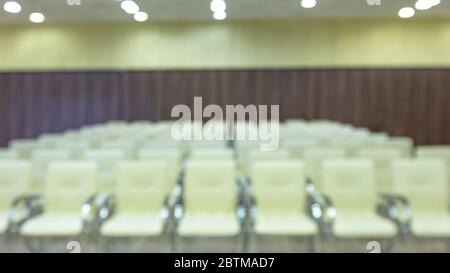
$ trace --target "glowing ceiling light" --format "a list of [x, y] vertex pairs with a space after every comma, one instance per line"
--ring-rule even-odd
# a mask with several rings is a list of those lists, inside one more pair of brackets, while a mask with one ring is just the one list
[[227, 16], [226, 12], [224, 11], [220, 12], [214, 12], [213, 14], [213, 18], [216, 20], [224, 20]]
[[317, 5], [317, 1], [315, 0], [302, 0], [301, 2], [301, 6], [304, 8], [312, 8], [316, 6]]
[[415, 8], [418, 10], [427, 10], [433, 7], [434, 6], [438, 5], [442, 2], [439, 0], [417, 0], [417, 2], [415, 4]]
[[409, 7], [405, 7], [401, 9], [400, 9], [398, 14], [400, 18], [409, 18], [414, 16], [415, 14], [415, 10], [413, 8]]
[[34, 23], [41, 23], [45, 21], [45, 17], [42, 13], [36, 12], [35, 13], [31, 13], [29, 17], [29, 20]]
[[226, 9], [226, 4], [224, 0], [212, 0], [210, 4], [210, 7], [211, 11], [216, 12], [224, 12]]
[[140, 8], [139, 7], [135, 2], [130, 0], [126, 0], [126, 1], [121, 2], [121, 7], [125, 12], [130, 14], [134, 14], [138, 12]]
[[148, 20], [148, 14], [145, 12], [141, 12], [143, 11], [139, 12], [138, 12], [134, 14], [134, 19], [139, 22], [143, 22]]
[[6, 12], [13, 13], [19, 13], [22, 9], [21, 5], [18, 3], [14, 1], [7, 1], [9, 2], [5, 2], [3, 7]]

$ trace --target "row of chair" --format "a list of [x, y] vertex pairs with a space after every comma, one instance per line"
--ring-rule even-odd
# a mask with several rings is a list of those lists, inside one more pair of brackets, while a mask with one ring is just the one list
[[[187, 164], [181, 185], [174, 188], [169, 187], [170, 175], [165, 161], [126, 162], [121, 164], [118, 174], [118, 187], [115, 196], [102, 196], [97, 189], [96, 163], [84, 161], [55, 162], [50, 165], [46, 177], [46, 187], [41, 199], [44, 213], [36, 215], [31, 212], [41, 211], [32, 205], [38, 204], [34, 195], [19, 197], [26, 192], [26, 183], [30, 175], [30, 166], [26, 162], [10, 161], [1, 163], [0, 168], [4, 208], [8, 208], [17, 196], [25, 204], [30, 218], [22, 219], [12, 216], [8, 220], [4, 219], [2, 229], [15, 231], [26, 237], [57, 236], [71, 236], [98, 231], [100, 235], [115, 237], [155, 236], [172, 227], [180, 237], [211, 236], [235, 236], [248, 229], [260, 235], [285, 235], [312, 236], [319, 231], [341, 237], [394, 237], [398, 232], [411, 233], [417, 236], [450, 236], [450, 216], [448, 212], [447, 170], [444, 162], [433, 159], [400, 159], [393, 163], [394, 191], [378, 196], [375, 186], [375, 166], [369, 159], [338, 159], [325, 161], [323, 171], [323, 184], [320, 193], [307, 180], [304, 163], [296, 160], [280, 160], [257, 162], [252, 167], [248, 179], [239, 178], [235, 163], [229, 160], [191, 160]], [[411, 216], [400, 220], [392, 211], [412, 211]], [[385, 214], [378, 214], [376, 207], [384, 203]], [[403, 196], [401, 207], [395, 202], [396, 196]], [[321, 201], [322, 194], [328, 198], [327, 202]]]

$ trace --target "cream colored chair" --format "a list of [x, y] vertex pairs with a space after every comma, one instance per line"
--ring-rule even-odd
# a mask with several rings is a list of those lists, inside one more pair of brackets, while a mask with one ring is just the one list
[[[280, 236], [289, 237], [310, 237], [318, 233], [318, 227], [309, 216], [306, 204], [307, 199], [306, 188], [306, 180], [304, 164], [300, 161], [294, 160], [280, 160], [276, 161], [264, 161], [256, 162], [252, 165], [250, 173], [251, 185], [253, 196], [256, 202], [256, 217], [254, 227], [256, 238], [263, 236], [270, 238], [272, 236], [276, 237]], [[264, 249], [260, 240], [256, 240], [258, 252]], [[303, 251], [310, 251], [313, 246], [308, 243]], [[293, 245], [289, 245], [284, 251], [288, 251], [296, 249]], [[268, 246], [272, 252], [276, 244]], [[276, 239], [280, 241], [284, 237]]]
[[306, 149], [303, 154], [303, 158], [305, 165], [305, 171], [306, 175], [310, 180], [313, 184], [316, 190], [320, 191], [322, 187], [323, 173], [323, 164], [326, 160], [335, 159], [342, 159], [346, 158], [347, 154], [345, 148], [331, 147], [312, 147]]
[[[240, 219], [238, 219], [237, 208], [238, 201], [237, 178], [235, 164], [233, 161], [225, 160], [193, 160], [188, 162], [184, 182], [183, 205], [183, 215], [178, 225], [177, 232], [178, 245], [181, 251], [193, 250], [187, 245], [184, 242], [193, 238], [213, 238], [204, 245], [200, 245], [202, 249], [196, 249], [196, 251], [225, 251], [222, 247], [227, 248], [226, 251], [240, 251], [238, 244], [241, 231]], [[218, 244], [214, 238], [226, 240]]]
[[244, 172], [248, 172], [250, 168], [250, 167], [254, 162], [263, 161], [284, 160], [286, 160], [290, 158], [289, 151], [285, 149], [280, 149], [273, 151], [262, 151], [259, 149], [254, 149], [249, 152], [247, 162], [243, 162], [242, 169]]
[[54, 134], [44, 134], [40, 136], [37, 141], [38, 146], [43, 149], [55, 148], [59, 146], [59, 145], [63, 140], [63, 139], [62, 135]]
[[[168, 197], [172, 189], [170, 181], [170, 176], [167, 162], [163, 160], [156, 160], [152, 161], [129, 161], [120, 163], [118, 173], [117, 203], [115, 211], [111, 218], [102, 225], [100, 232], [102, 236], [117, 238], [159, 237], [167, 230], [169, 211]], [[127, 250], [122, 248], [122, 251]]]
[[402, 153], [404, 157], [411, 157], [414, 144], [412, 139], [407, 137], [391, 137], [388, 142], [383, 143], [376, 146], [378, 146], [392, 148], [394, 147], [402, 149]]
[[46, 175], [47, 168], [51, 163], [59, 161], [66, 161], [71, 159], [70, 153], [68, 150], [60, 149], [44, 149], [35, 149], [32, 153], [31, 157], [31, 161], [33, 166], [33, 181], [31, 187], [32, 191], [38, 193], [42, 193], [44, 189], [45, 173]]
[[111, 193], [115, 191], [117, 172], [116, 174], [118, 163], [126, 158], [126, 153], [121, 149], [98, 149], [94, 150], [87, 150], [84, 154], [83, 159], [92, 161], [98, 164], [98, 188], [100, 192]]
[[310, 137], [306, 137], [304, 138], [286, 139], [282, 141], [282, 147], [287, 150], [288, 150], [291, 158], [301, 159], [304, 157], [304, 153], [306, 149], [314, 147], [321, 147], [320, 142], [318, 139]]
[[18, 160], [0, 160], [0, 234], [4, 234], [9, 228], [13, 228], [11, 224], [18, 224], [19, 218], [12, 217], [8, 214], [14, 205], [13, 203], [23, 198], [30, 193], [31, 171], [31, 165], [29, 162]]
[[375, 168], [374, 163], [369, 160], [363, 159], [349, 159], [347, 160], [329, 160], [324, 163], [323, 172], [323, 192], [330, 197], [336, 210], [336, 215], [333, 227], [333, 234], [338, 238], [393, 238], [397, 232], [396, 226], [391, 222], [383, 218], [377, 214], [377, 195], [375, 185]]
[[96, 190], [97, 169], [96, 164], [92, 162], [74, 161], [59, 161], [61, 162], [52, 163], [48, 168], [46, 179], [46, 185], [44, 193], [44, 213], [24, 223], [19, 233], [25, 237], [43, 237], [78, 236], [87, 230], [88, 220], [87, 216], [90, 211]]
[[191, 154], [191, 158], [192, 160], [203, 159], [209, 159], [214, 160], [218, 159], [233, 160], [234, 156], [232, 150], [223, 148], [213, 149], [207, 149], [202, 148], [198, 149], [192, 150]]
[[124, 153], [124, 157], [132, 159], [136, 157], [136, 146], [134, 142], [131, 140], [119, 139], [117, 140], [110, 140], [102, 141], [100, 144], [100, 149], [113, 149], [122, 150]]
[[363, 138], [357, 138], [350, 136], [346, 136], [348, 137], [331, 138], [329, 141], [329, 146], [332, 147], [338, 148], [345, 149], [347, 155], [351, 157], [354, 157], [359, 149], [367, 144], [368, 140], [367, 140]]
[[15, 151], [14, 151], [10, 149], [0, 149], [0, 160], [5, 160], [18, 159], [18, 156]]
[[405, 157], [404, 153], [402, 149], [398, 147], [366, 147], [358, 150], [358, 157], [372, 160], [374, 162], [376, 170], [376, 188], [379, 193], [391, 193], [393, 184], [392, 177], [392, 162], [397, 159], [403, 158]]
[[54, 149], [62, 149], [66, 150], [70, 152], [70, 157], [73, 159], [79, 159], [81, 160], [85, 152], [86, 151], [94, 148], [93, 144], [90, 142], [86, 140], [80, 139], [75, 139], [69, 140], [71, 139], [65, 139], [65, 140], [57, 144], [59, 145]]
[[428, 146], [418, 146], [416, 150], [416, 156], [421, 159], [427, 159], [425, 158], [434, 159], [440, 159], [445, 161], [446, 162], [447, 170], [448, 182], [449, 188], [448, 186], [449, 191], [448, 195], [450, 198], [450, 146], [437, 145], [431, 146], [432, 145]]
[[38, 148], [38, 144], [35, 140], [25, 139], [15, 139], [17, 140], [12, 140], [9, 144], [10, 149], [14, 151], [20, 159], [30, 159], [33, 150], [37, 148]]
[[170, 185], [175, 185], [179, 178], [182, 168], [181, 164], [182, 160], [182, 152], [178, 149], [174, 147], [170, 148], [160, 148], [146, 149], [142, 149], [138, 151], [138, 159], [146, 161], [147, 160], [153, 161], [156, 160], [164, 160], [168, 166], [168, 170], [170, 174]]
[[448, 188], [446, 167], [443, 160], [433, 159], [405, 159], [394, 161], [393, 166], [394, 192], [406, 198], [409, 202], [412, 212], [411, 233], [419, 237], [428, 237], [446, 238], [450, 237], [450, 216], [448, 210]]

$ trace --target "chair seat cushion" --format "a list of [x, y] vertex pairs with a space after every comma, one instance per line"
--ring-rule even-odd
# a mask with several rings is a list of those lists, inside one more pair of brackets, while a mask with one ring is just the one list
[[438, 214], [434, 215], [425, 215], [413, 216], [412, 224], [411, 226], [413, 234], [420, 237], [450, 237], [450, 216], [443, 214]]
[[239, 234], [240, 230], [240, 226], [238, 220], [235, 215], [185, 215], [181, 221], [178, 228], [178, 232], [180, 236], [202, 236], [206, 237], [211, 236], [234, 236]]
[[44, 214], [31, 219], [24, 224], [21, 229], [21, 234], [25, 236], [32, 236], [36, 237], [43, 236], [68, 236], [77, 235], [81, 234], [82, 230], [82, 220], [80, 214]]
[[392, 237], [396, 235], [397, 229], [395, 225], [388, 220], [383, 218], [376, 215], [343, 216], [337, 215], [335, 220], [334, 227], [334, 232], [337, 237], [349, 237], [358, 238], [373, 237], [377, 238]]
[[104, 224], [101, 229], [101, 235], [115, 237], [133, 237], [152, 236], [156, 236], [162, 233], [163, 220], [159, 214], [126, 214], [124, 213], [116, 215], [111, 219]]
[[258, 216], [256, 220], [255, 231], [257, 234], [266, 235], [296, 235], [301, 236], [310, 235], [314, 235], [318, 230], [315, 224], [311, 219], [304, 215], [298, 214], [293, 215], [272, 215]]

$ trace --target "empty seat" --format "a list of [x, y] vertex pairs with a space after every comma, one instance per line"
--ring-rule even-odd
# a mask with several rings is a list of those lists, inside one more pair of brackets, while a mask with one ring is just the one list
[[104, 192], [112, 192], [115, 190], [116, 176], [117, 167], [120, 161], [124, 160], [126, 158], [126, 154], [123, 150], [119, 149], [98, 149], [96, 150], [87, 150], [84, 154], [83, 158], [97, 163], [98, 167], [98, 187], [99, 191]]
[[162, 234], [164, 221], [162, 212], [165, 208], [165, 200], [168, 196], [172, 187], [167, 161], [162, 160], [155, 160], [151, 161], [129, 161], [121, 163], [118, 170], [117, 197], [117, 208], [115, 214], [101, 227], [101, 234], [105, 236], [118, 237], [123, 237], [156, 236]]
[[303, 158], [305, 165], [305, 171], [306, 175], [313, 183], [316, 188], [320, 191], [322, 186], [323, 164], [326, 160], [335, 159], [344, 159], [346, 156], [346, 150], [342, 148], [334, 147], [312, 147], [306, 149], [303, 154]]
[[333, 227], [333, 232], [336, 237], [347, 238], [381, 238], [392, 237], [396, 235], [396, 226], [376, 213], [377, 199], [377, 195], [375, 185], [375, 170], [374, 163], [369, 160], [363, 159], [355, 159], [351, 160], [329, 160], [324, 163], [323, 172], [323, 192], [330, 197], [336, 210], [336, 215]]
[[188, 161], [187, 165], [184, 183], [184, 215], [178, 227], [178, 234], [181, 236], [232, 236], [238, 235], [240, 231], [240, 227], [236, 211], [238, 198], [237, 197], [236, 174], [235, 165], [233, 161], [225, 160], [217, 160], [215, 161], [205, 160]]
[[17, 159], [18, 157], [15, 151], [14, 151], [10, 149], [0, 149], [0, 160], [11, 159]]
[[122, 150], [127, 158], [134, 158], [136, 155], [136, 150], [135, 143], [131, 140], [111, 140], [107, 141], [104, 141], [100, 142], [100, 149], [113, 149]]
[[29, 159], [31, 156], [32, 151], [36, 148], [38, 148], [38, 145], [36, 141], [27, 139], [15, 139], [17, 140], [12, 140], [9, 144], [10, 149], [14, 151], [20, 159]]
[[44, 213], [24, 223], [20, 233], [24, 236], [40, 237], [55, 236], [71, 236], [81, 234], [83, 230], [82, 207], [85, 212], [87, 207], [83, 207], [87, 200], [96, 193], [97, 168], [95, 163], [91, 162], [75, 161], [63, 161], [50, 164], [47, 173], [44, 194]]
[[316, 234], [317, 228], [313, 221], [309, 218], [306, 212], [305, 169], [302, 161], [290, 160], [278, 160], [276, 161], [262, 161], [253, 163], [251, 169], [250, 174], [252, 190], [257, 206], [257, 214], [255, 228], [255, 233], [263, 235], [298, 235], [302, 236]]
[[233, 160], [233, 151], [229, 149], [221, 148], [223, 149], [217, 148], [213, 149], [209, 149], [199, 148], [201, 149], [196, 149], [191, 152], [191, 159], [212, 159], [212, 160], [216, 159], [220, 159]]
[[31, 180], [31, 166], [28, 162], [24, 161], [14, 160], [0, 160], [0, 234], [4, 233], [8, 227], [8, 212], [13, 202], [16, 198], [21, 197], [25, 194], [29, 192], [29, 187]]
[[60, 135], [56, 134], [43, 134], [38, 138], [37, 143], [38, 144], [40, 148], [56, 148], [59, 144], [59, 143], [63, 141], [63, 139]]
[[247, 173], [254, 162], [263, 161], [281, 160], [285, 160], [289, 159], [289, 154], [288, 150], [284, 149], [280, 149], [273, 151], [263, 151], [259, 149], [254, 149], [249, 152], [248, 157], [246, 162], [241, 162], [241, 170], [245, 173]]
[[411, 230], [414, 235], [421, 237], [450, 237], [450, 216], [448, 210], [448, 190], [446, 166], [443, 160], [433, 159], [404, 159], [402, 160], [396, 160], [393, 164], [394, 192], [407, 198], [410, 204], [412, 211], [412, 217]]
[[49, 165], [54, 162], [61, 161], [66, 161], [71, 159], [69, 150], [59, 149], [35, 149], [31, 156], [31, 160], [33, 167], [33, 182], [30, 188], [35, 192], [39, 192], [39, 193], [43, 191], [44, 187], [45, 174]]
[[369, 159], [373, 161], [375, 165], [376, 171], [376, 187], [378, 192], [383, 193], [388, 193], [392, 192], [392, 162], [397, 159], [405, 157], [404, 153], [402, 149], [398, 147], [367, 147], [359, 150], [358, 155], [359, 157]]
[[162, 148], [142, 149], [138, 151], [138, 160], [151, 160], [149, 161], [157, 160], [164, 160], [167, 164], [170, 175], [170, 179], [171, 185], [174, 185], [178, 179], [180, 174], [181, 168], [182, 152], [176, 148], [172, 147], [173, 148]]
[[412, 139], [407, 137], [393, 137], [388, 140], [390, 141], [377, 145], [379, 146], [391, 148], [394, 147], [400, 148], [404, 157], [411, 157], [412, 151], [414, 144]]
[[285, 139], [282, 143], [282, 147], [287, 150], [289, 151], [291, 159], [292, 158], [303, 158], [305, 150], [308, 148], [320, 146], [320, 141], [317, 139], [309, 137], [298, 137], [294, 139]]

